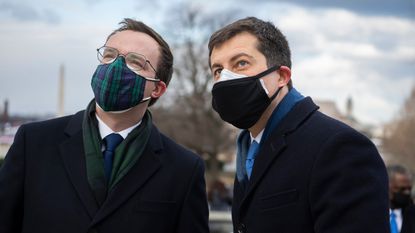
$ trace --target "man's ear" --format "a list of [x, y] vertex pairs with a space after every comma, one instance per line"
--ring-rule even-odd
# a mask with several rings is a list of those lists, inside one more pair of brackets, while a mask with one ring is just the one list
[[156, 99], [162, 96], [166, 91], [167, 87], [165, 83], [166, 82], [160, 81], [156, 82], [155, 83], [155, 87], [151, 94], [151, 97], [154, 99]]
[[288, 83], [291, 79], [291, 69], [289, 67], [285, 66], [281, 66], [278, 71], [280, 75], [280, 79], [278, 81], [278, 85], [279, 87], [287, 85]]

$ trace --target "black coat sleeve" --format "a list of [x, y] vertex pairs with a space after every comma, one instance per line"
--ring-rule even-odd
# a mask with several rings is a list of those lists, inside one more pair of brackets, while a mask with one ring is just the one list
[[23, 215], [24, 180], [25, 174], [25, 131], [24, 126], [21, 126], [15, 136], [14, 142], [6, 155], [4, 162], [0, 170], [0, 232], [5, 233], [12, 233], [21, 232], [21, 228]]
[[193, 176], [190, 182], [188, 191], [185, 198], [184, 202], [179, 218], [177, 230], [177, 233], [209, 233], [208, 222], [208, 205], [206, 195], [206, 188], [204, 174], [204, 163], [199, 157], [194, 169]]
[[377, 151], [376, 147], [364, 136], [352, 130], [343, 130], [327, 140], [322, 147], [314, 163], [310, 186], [309, 200], [311, 204], [311, 213], [314, 220], [314, 231], [320, 233], [349, 233], [354, 232], [377, 233], [385, 233], [389, 232], [388, 210], [388, 183], [386, 170], [383, 162]]
[[410, 205], [412, 206], [407, 207], [403, 213], [403, 219], [401, 233], [415, 233], [415, 205]]

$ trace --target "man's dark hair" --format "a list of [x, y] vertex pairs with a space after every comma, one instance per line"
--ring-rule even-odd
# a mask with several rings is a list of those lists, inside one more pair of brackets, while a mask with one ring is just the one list
[[[267, 66], [270, 67], [276, 65], [286, 66], [291, 68], [291, 54], [288, 42], [285, 37], [278, 28], [274, 26], [274, 24], [270, 22], [266, 22], [254, 17], [248, 17], [234, 22], [224, 27], [212, 34], [210, 38], [208, 46], [209, 52], [209, 65], [212, 51], [216, 46], [221, 46], [222, 44], [240, 33], [247, 32], [255, 36], [258, 40], [257, 48], [265, 57], [267, 61]], [[292, 81], [290, 80], [287, 87], [292, 88]]]
[[[144, 33], [152, 37], [160, 46], [160, 59], [156, 68], [156, 76], [168, 86], [172, 76], [173, 72], [173, 56], [169, 46], [165, 40], [156, 32], [151, 28], [142, 22], [134, 20], [129, 18], [125, 18], [124, 20], [119, 23], [121, 27], [115, 30], [107, 37], [107, 41], [112, 36], [118, 32], [128, 30], [140, 32]], [[158, 99], [151, 99], [149, 105], [150, 106], [155, 103]]]
[[412, 173], [405, 167], [401, 165], [389, 165], [388, 167], [387, 165], [387, 170], [388, 176], [390, 181], [394, 179], [396, 174], [406, 175], [407, 176], [412, 180]]

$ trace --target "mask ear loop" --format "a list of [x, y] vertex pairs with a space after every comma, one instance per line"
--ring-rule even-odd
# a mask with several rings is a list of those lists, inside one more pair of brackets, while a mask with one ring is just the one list
[[143, 78], [149, 81], [157, 82], [162, 80], [159, 79], [157, 78], [152, 78], [146, 77], [142, 75], [136, 70], [134, 69], [126, 63], [126, 67], [133, 72]]
[[270, 97], [270, 101], [272, 102], [276, 97], [280, 91], [283, 87], [284, 86], [280, 87], [279, 87], [275, 93]]
[[139, 104], [149, 101], [152, 97], [150, 95], [149, 97], [143, 98], [140, 102]]
[[[151, 78], [145, 77], [141, 75], [136, 73], [138, 75], [143, 78], [147, 81], [158, 82], [162, 81], [161, 80], [157, 78]], [[152, 98], [150, 95], [149, 97], [143, 98], [140, 102], [139, 104], [143, 103], [152, 99]]]
[[137, 71], [133, 70], [130, 68], [129, 69], [137, 75], [148, 81], [157, 82], [162, 81], [158, 78], [152, 78], [146, 77], [142, 75]]
[[[257, 75], [256, 75], [251, 78], [258, 78], [258, 79], [263, 77], [279, 69], [280, 67], [280, 65], [276, 65], [272, 67], [267, 70], [266, 70], [262, 72]], [[270, 97], [270, 101], [272, 102], [276, 97], [280, 91], [283, 87], [279, 87], [275, 93]]]
[[281, 67], [278, 65], [276, 65], [256, 75], [251, 77], [251, 78], [255, 78], [256, 79], [261, 78], [279, 69]]
[[145, 77], [139, 74], [137, 75], [139, 75], [148, 81], [157, 82], [162, 81], [160, 79], [156, 78], [151, 78]]

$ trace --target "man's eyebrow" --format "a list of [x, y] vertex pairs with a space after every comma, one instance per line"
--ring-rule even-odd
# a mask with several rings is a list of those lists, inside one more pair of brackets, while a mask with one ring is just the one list
[[223, 66], [217, 63], [213, 63], [215, 64], [212, 64], [210, 69], [213, 70], [213, 69], [218, 67], [222, 67]]
[[[241, 57], [245, 56], [251, 59], [252, 59], [256, 60], [255, 59], [253, 56], [243, 52], [236, 54], [230, 58], [230, 62], [233, 62]], [[218, 67], [222, 67], [222, 65], [215, 63], [211, 65], [211, 70], [213, 70], [213, 69]]]
[[243, 52], [236, 54], [232, 57], [231, 57], [230, 61], [233, 62], [241, 57], [245, 56], [251, 59], [252, 59], [256, 60], [255, 59], [253, 56]]

